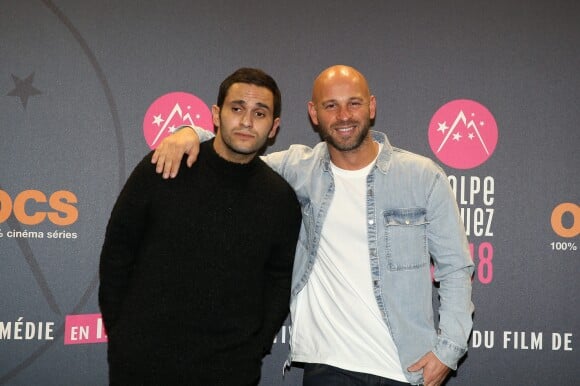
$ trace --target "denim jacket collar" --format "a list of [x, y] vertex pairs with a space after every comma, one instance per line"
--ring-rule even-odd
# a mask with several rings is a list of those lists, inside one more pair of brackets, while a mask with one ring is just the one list
[[[388, 139], [386, 135], [380, 132], [370, 130], [370, 133], [374, 141], [375, 141], [383, 145], [382, 149], [377, 159], [376, 165], [379, 170], [384, 174], [386, 174], [388, 170], [393, 151], [393, 148]], [[324, 149], [321, 153], [321, 157], [320, 161], [322, 165], [322, 169], [326, 172], [330, 172], [330, 155], [328, 150], [328, 146], [325, 142], [318, 145], [323, 145]]]

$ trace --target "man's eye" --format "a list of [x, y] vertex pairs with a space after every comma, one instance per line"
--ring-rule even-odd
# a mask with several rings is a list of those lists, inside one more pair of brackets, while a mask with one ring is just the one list
[[259, 111], [255, 113], [256, 117], [262, 118], [267, 116], [266, 115], [264, 112], [263, 112]]
[[350, 104], [349, 104], [351, 108], [356, 109], [360, 108], [362, 105], [362, 103], [357, 101], [352, 101], [354, 102], [350, 102]]
[[242, 109], [239, 107], [232, 107], [232, 111], [235, 112], [240, 112]]
[[334, 110], [336, 108], [336, 104], [330, 103], [328, 104], [323, 105], [323, 108], [326, 110]]

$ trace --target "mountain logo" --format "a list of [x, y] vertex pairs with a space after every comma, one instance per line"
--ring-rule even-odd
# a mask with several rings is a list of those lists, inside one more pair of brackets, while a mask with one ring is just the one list
[[433, 116], [429, 125], [428, 134], [430, 147], [437, 158], [447, 166], [457, 169], [470, 169], [480, 166], [490, 158], [496, 147], [498, 139], [498, 128], [494, 117], [486, 107], [476, 101], [464, 99], [451, 101], [441, 106]]
[[213, 132], [214, 130], [211, 112], [207, 105], [199, 98], [192, 94], [181, 92], [173, 92], [164, 95], [155, 100], [148, 109], [143, 120], [143, 131], [145, 139], [151, 149], [155, 149], [164, 138], [174, 132], [180, 127], [185, 125], [192, 126], [197, 126]]

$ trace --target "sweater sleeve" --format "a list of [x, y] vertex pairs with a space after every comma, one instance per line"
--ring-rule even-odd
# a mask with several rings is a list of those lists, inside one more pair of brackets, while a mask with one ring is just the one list
[[152, 183], [150, 175], [156, 176], [150, 161], [152, 152], [140, 162], [134, 170], [124, 186], [114, 206], [108, 223], [100, 256], [99, 274], [100, 278], [100, 284], [98, 296], [101, 311], [106, 330], [111, 331], [119, 317], [124, 299], [128, 290], [131, 274], [137, 258], [139, 248], [143, 239], [148, 216], [149, 198], [149, 190]]
[[260, 339], [261, 348], [264, 355], [270, 351], [274, 338], [289, 313], [289, 304], [291, 288], [292, 270], [296, 245], [300, 229], [301, 219], [301, 209], [292, 191], [292, 199], [285, 202], [291, 202], [286, 205], [286, 211], [280, 215], [281, 222], [280, 223], [281, 229], [279, 241], [272, 248], [266, 268], [266, 276], [264, 284], [264, 289], [265, 299], [264, 310], [265, 310], [263, 327]]

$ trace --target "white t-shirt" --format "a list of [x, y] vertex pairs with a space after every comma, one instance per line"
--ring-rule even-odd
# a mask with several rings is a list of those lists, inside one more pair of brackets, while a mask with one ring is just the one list
[[294, 318], [292, 344], [295, 362], [322, 363], [348, 370], [381, 376], [403, 382], [407, 382], [400, 363], [396, 348], [389, 331], [381, 316], [373, 293], [367, 237], [366, 212], [366, 178], [374, 162], [364, 168], [353, 172], [332, 166], [335, 184], [335, 192], [322, 231], [318, 255], [308, 282], [305, 287], [297, 296], [293, 311]]

